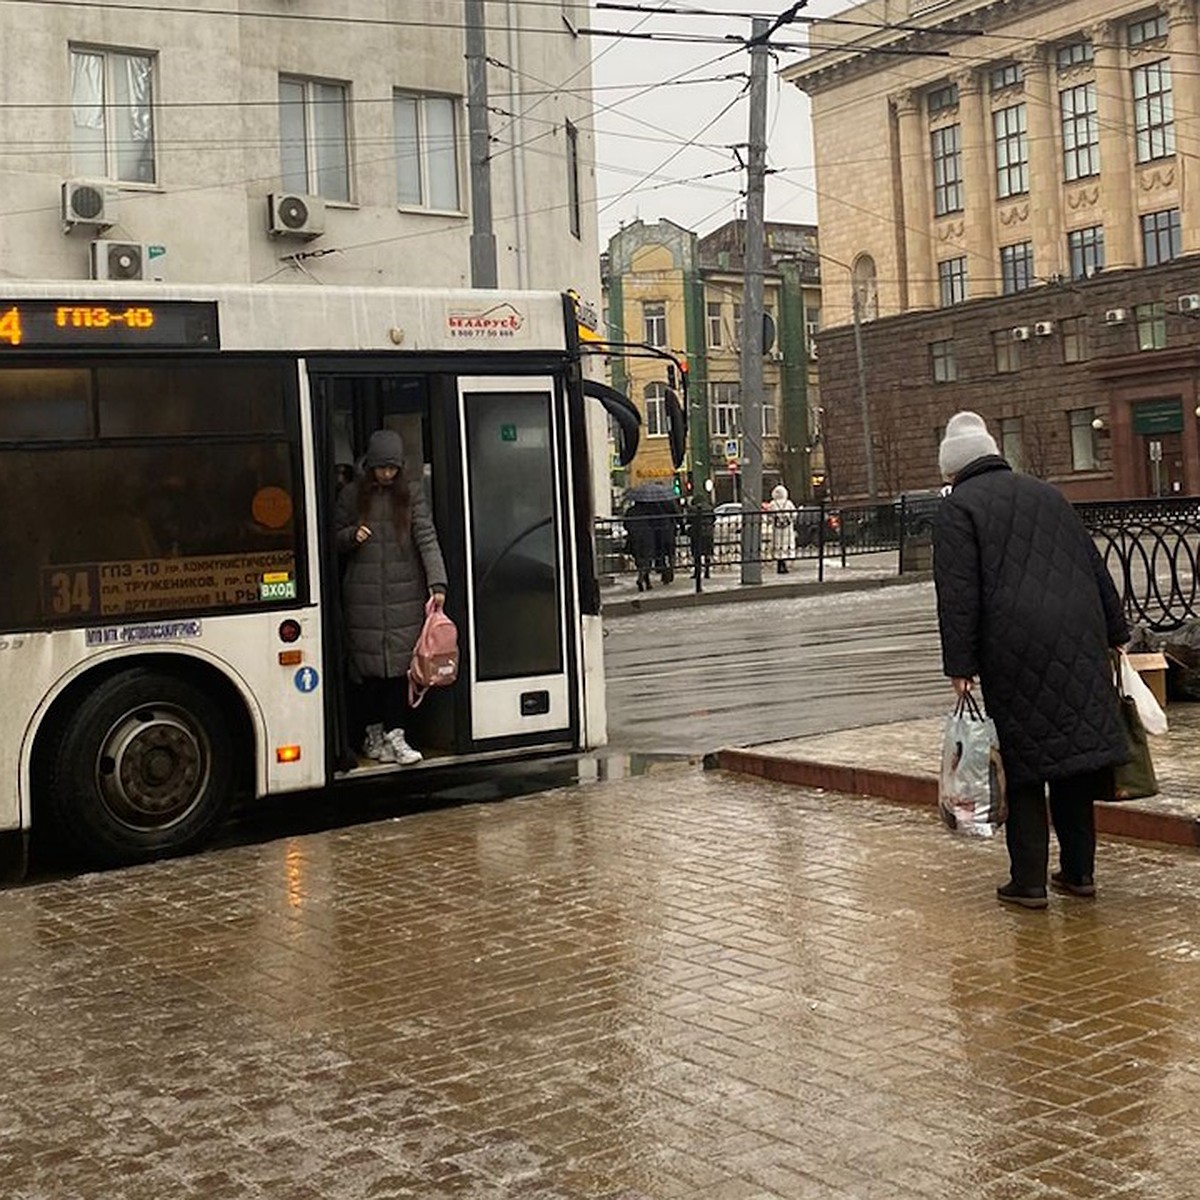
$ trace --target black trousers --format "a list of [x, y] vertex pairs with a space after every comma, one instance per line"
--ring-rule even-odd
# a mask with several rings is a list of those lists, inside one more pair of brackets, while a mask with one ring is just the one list
[[1013, 883], [1020, 889], [1046, 887], [1049, 854], [1049, 822], [1053, 825], [1059, 845], [1059, 867], [1072, 881], [1093, 876], [1096, 844], [1093, 801], [1112, 794], [1112, 770], [1105, 769], [1049, 780], [1049, 820], [1047, 816], [1046, 781], [1013, 785], [1007, 789], [1009, 812], [1005, 828]]
[[407, 697], [408, 681], [406, 675], [392, 678], [367, 677], [363, 679], [356, 689], [354, 723], [360, 742], [365, 733], [365, 727], [371, 724], [382, 724], [385, 731], [397, 728], [404, 729], [411, 712]]

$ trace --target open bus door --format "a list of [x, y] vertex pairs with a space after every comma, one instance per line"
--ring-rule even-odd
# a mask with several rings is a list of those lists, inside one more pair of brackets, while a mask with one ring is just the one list
[[574, 604], [567, 454], [563, 424], [563, 380], [556, 374], [473, 376], [419, 368], [385, 372], [363, 361], [310, 364], [318, 457], [331, 484], [323, 491], [322, 539], [327, 693], [331, 775], [366, 766], [354, 756], [361, 733], [354, 709], [355, 691], [347, 676], [341, 628], [339, 564], [332, 543], [333, 502], [339, 475], [357, 467], [372, 430], [392, 427], [404, 437], [409, 487], [423, 487], [434, 518], [449, 580], [446, 610], [459, 627], [460, 675], [453, 688], [432, 690], [413, 717], [412, 740], [425, 755], [425, 765], [510, 749], [565, 749], [578, 744], [578, 649], [570, 613]]

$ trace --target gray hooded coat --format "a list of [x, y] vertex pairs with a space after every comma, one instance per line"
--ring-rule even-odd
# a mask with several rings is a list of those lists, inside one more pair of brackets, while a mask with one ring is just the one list
[[424, 609], [430, 589], [446, 591], [447, 578], [436, 532], [420, 486], [410, 484], [412, 501], [410, 534], [403, 541], [396, 532], [390, 490], [375, 490], [370, 498], [365, 520], [373, 535], [361, 544], [354, 539], [359, 522], [359, 489], [371, 486], [371, 468], [384, 465], [402, 465], [403, 445], [399, 435], [386, 429], [373, 434], [364, 463], [365, 476], [345, 486], [338, 495], [335, 512], [335, 539], [338, 552], [345, 560], [342, 589], [343, 608], [352, 678], [396, 678], [405, 676], [424, 618]]

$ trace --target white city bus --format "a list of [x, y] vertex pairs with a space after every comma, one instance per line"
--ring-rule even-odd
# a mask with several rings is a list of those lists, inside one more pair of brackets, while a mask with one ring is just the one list
[[572, 299], [558, 294], [297, 287], [189, 287], [3, 282], [0, 289], [0, 831], [21, 843], [32, 824], [48, 823], [92, 862], [134, 862], [196, 846], [210, 834], [230, 797], [299, 791], [400, 768], [357, 761], [351, 750], [332, 523], [333, 498], [376, 427], [392, 427], [403, 435], [411, 484], [426, 489], [449, 571], [448, 611], [459, 627], [462, 663], [457, 685], [432, 692], [417, 713], [424, 764], [404, 771], [586, 749], [605, 740], [604, 679], [591, 534], [592, 510], [583, 375]]

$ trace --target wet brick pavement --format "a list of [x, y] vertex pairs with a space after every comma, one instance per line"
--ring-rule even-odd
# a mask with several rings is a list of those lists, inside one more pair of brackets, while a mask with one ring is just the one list
[[0, 893], [0, 1191], [7, 1200], [331, 1200], [400, 1197], [484, 1199], [929, 1200], [1179, 1200], [1200, 1195], [1194, 1152], [1200, 1089], [1200, 856], [1119, 842], [1101, 845], [1098, 900], [1054, 899], [1048, 912], [1001, 909], [991, 891], [1004, 870], [1001, 844], [953, 840], [928, 812], [678, 766], [641, 778], [426, 814]]
[[[944, 716], [820, 733], [748, 747], [723, 749], [715, 756], [719, 766], [790, 783], [936, 806]], [[1155, 796], [1141, 800], [1096, 806], [1097, 828], [1116, 835], [1193, 847], [1200, 846], [1200, 703], [1168, 704], [1169, 731], [1148, 738], [1159, 790]]]

